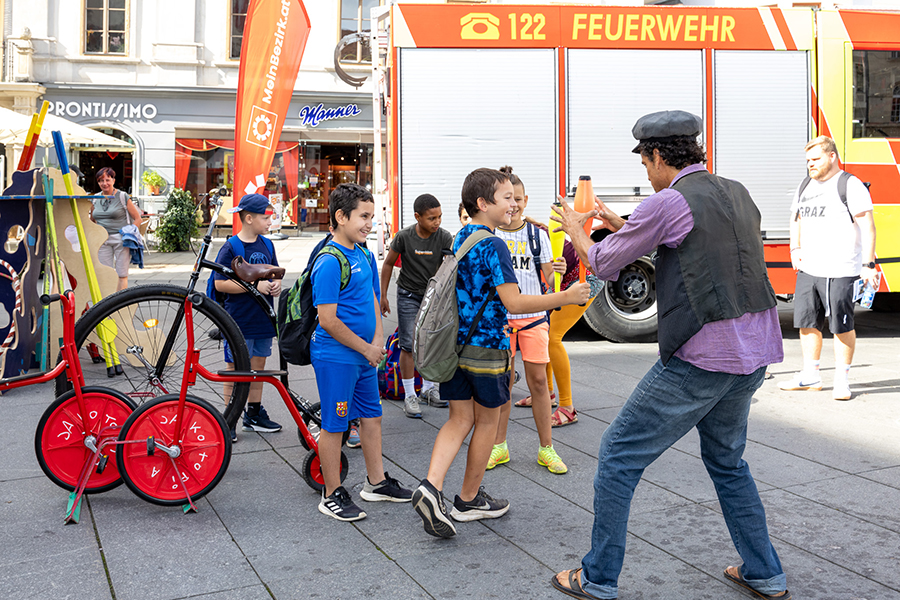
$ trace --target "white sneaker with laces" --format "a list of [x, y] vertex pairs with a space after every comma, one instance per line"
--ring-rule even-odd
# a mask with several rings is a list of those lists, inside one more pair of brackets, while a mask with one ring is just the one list
[[407, 417], [412, 418], [421, 418], [422, 414], [421, 410], [419, 406], [418, 398], [415, 396], [407, 396], [404, 401], [404, 411]]
[[843, 381], [841, 382], [835, 381], [833, 388], [833, 399], [843, 401], [850, 400], [852, 396], [849, 386], [849, 381]]
[[784, 391], [819, 391], [823, 388], [821, 377], [818, 373], [811, 375], [802, 372], [794, 375], [792, 379], [779, 383], [779, 388]]

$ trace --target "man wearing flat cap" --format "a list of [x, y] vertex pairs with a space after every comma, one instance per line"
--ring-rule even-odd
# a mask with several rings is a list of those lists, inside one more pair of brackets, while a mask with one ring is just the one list
[[[630, 500], [645, 468], [695, 426], [700, 434], [700, 454], [716, 489], [725, 522], [744, 565], [726, 568], [724, 577], [763, 598], [790, 599], [780, 561], [768, 535], [764, 509], [747, 463], [743, 460], [751, 396], [762, 384], [767, 365], [783, 360], [782, 341], [774, 292], [768, 280], [761, 241], [759, 212], [744, 185], [709, 173], [704, 165], [706, 155], [696, 139], [702, 128], [702, 119], [685, 111], [663, 111], [640, 117], [631, 132], [639, 142], [632, 152], [639, 154], [656, 193], [644, 200], [625, 222], [596, 199], [596, 210], [585, 214], [573, 212], [563, 200], [556, 217], [581, 257], [601, 280], [615, 280], [621, 268], [656, 250], [660, 358], [637, 386], [601, 439], [595, 486], [592, 550], [582, 560], [582, 568], [561, 572], [550, 581], [554, 587], [576, 598], [617, 598], [617, 581], [623, 564]], [[594, 245], [583, 229], [583, 224], [593, 217], [613, 233]]]

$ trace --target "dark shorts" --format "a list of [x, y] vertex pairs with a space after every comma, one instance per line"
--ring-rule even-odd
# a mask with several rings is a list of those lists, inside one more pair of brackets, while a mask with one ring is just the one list
[[398, 286], [397, 291], [397, 308], [398, 328], [399, 332], [398, 337], [398, 344], [401, 350], [408, 352], [412, 352], [413, 346], [414, 330], [418, 311], [422, 301], [423, 297], [413, 293]]
[[823, 330], [825, 318], [828, 317], [829, 329], [832, 334], [842, 334], [855, 330], [853, 292], [854, 283], [860, 277], [825, 278], [812, 276], [801, 271], [797, 276], [794, 298], [793, 324], [795, 328], [813, 328]]
[[478, 404], [487, 408], [500, 407], [510, 400], [509, 380], [510, 376], [510, 351], [466, 346], [460, 356], [460, 364], [450, 381], [440, 383], [440, 398], [447, 401], [472, 399]]

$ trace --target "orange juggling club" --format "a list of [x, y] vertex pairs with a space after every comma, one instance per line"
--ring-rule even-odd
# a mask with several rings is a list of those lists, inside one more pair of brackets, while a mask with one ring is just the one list
[[[574, 202], [574, 211], [582, 213], [586, 213], [590, 211], [594, 208], [594, 195], [592, 186], [591, 177], [587, 175], [581, 175], [579, 179], [576, 190]], [[579, 282], [586, 282], [586, 267], [582, 262], [579, 266]], [[584, 225], [585, 231], [590, 237], [592, 221], [588, 220]]]

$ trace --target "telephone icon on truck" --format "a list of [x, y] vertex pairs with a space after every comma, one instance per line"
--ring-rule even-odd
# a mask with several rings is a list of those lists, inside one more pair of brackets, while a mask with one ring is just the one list
[[460, 19], [461, 31], [461, 39], [470, 40], [498, 40], [500, 36], [499, 26], [500, 22], [499, 18], [489, 13], [472, 12], [467, 14]]

